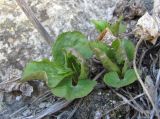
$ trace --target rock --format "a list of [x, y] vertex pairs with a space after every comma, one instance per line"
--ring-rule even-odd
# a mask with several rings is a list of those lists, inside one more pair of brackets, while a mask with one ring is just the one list
[[39, 108], [45, 108], [46, 107], [46, 103], [40, 103]]
[[29, 116], [31, 113], [31, 111], [27, 109], [27, 110], [22, 113], [23, 116]]
[[43, 102], [39, 104], [39, 108], [46, 108], [52, 105], [50, 102]]
[[16, 101], [20, 101], [22, 98], [21, 94], [20, 96], [16, 96]]
[[95, 112], [95, 114], [94, 119], [101, 119], [102, 117], [102, 112], [98, 110]]
[[131, 0], [133, 1], [125, 0], [120, 0], [120, 3], [119, 1], [114, 12], [114, 14], [116, 14], [118, 16], [123, 16], [125, 20], [126, 19], [128, 20], [135, 19], [140, 17], [145, 14], [146, 8], [144, 2], [146, 0]]

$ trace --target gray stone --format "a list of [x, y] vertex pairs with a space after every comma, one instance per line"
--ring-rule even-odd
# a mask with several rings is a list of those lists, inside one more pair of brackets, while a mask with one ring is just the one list
[[29, 110], [27, 110], [22, 113], [23, 116], [27, 116], [31, 115], [31, 111]]

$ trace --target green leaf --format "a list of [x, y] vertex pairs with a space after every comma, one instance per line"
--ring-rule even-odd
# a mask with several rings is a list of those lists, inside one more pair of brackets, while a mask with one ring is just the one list
[[68, 65], [71, 65], [68, 67], [72, 67], [72, 69], [76, 71], [78, 75], [76, 77], [80, 79], [86, 79], [87, 78], [89, 73], [89, 69], [86, 61], [84, 57], [78, 52], [73, 48], [68, 48], [67, 51], [67, 57], [66, 55], [67, 59]]
[[125, 50], [122, 44], [122, 40], [118, 39], [112, 42], [113, 53], [115, 56], [116, 62], [119, 64], [123, 64], [125, 61], [127, 57]]
[[126, 32], [127, 27], [125, 26], [127, 25], [125, 25], [121, 23], [120, 22], [119, 30], [119, 34]]
[[118, 50], [121, 45], [121, 40], [119, 39], [117, 39], [113, 41], [111, 46], [113, 47], [111, 48], [115, 48], [113, 49]]
[[127, 70], [129, 66], [128, 62], [129, 61], [125, 60], [122, 70], [122, 74], [124, 77], [124, 75]]
[[104, 43], [100, 41], [90, 41], [89, 45], [92, 51], [95, 49], [93, 48], [97, 48], [106, 53], [109, 58], [114, 61], [115, 58], [114, 53], [110, 46], [105, 43]]
[[95, 26], [98, 31], [101, 32], [107, 27], [109, 26], [109, 23], [107, 21], [103, 20], [92, 20], [92, 22]]
[[68, 100], [72, 100], [76, 98], [80, 98], [85, 96], [89, 94], [93, 89], [96, 84], [96, 81], [86, 80], [88, 79], [83, 79], [79, 80], [77, 85], [75, 86], [72, 85], [72, 80], [70, 79], [66, 79], [62, 81], [59, 85], [54, 88], [51, 89], [52, 93], [57, 96], [60, 97], [62, 97]]
[[32, 80], [44, 80], [46, 81], [48, 86], [50, 87], [54, 87], [60, 83], [65, 77], [68, 77], [72, 75], [72, 71], [68, 68], [63, 67], [56, 65], [52, 62], [50, 62], [50, 61], [46, 59], [38, 62], [34, 61], [27, 64], [25, 69], [24, 70], [22, 80], [21, 80], [22, 82]]
[[92, 20], [92, 22], [95, 26], [98, 31], [101, 32], [105, 30], [107, 28], [109, 28], [111, 30], [112, 34], [116, 36], [121, 33], [124, 33], [126, 30], [126, 25], [122, 24], [122, 21], [123, 17], [121, 16], [115, 23], [111, 24], [110, 25], [107, 21], [103, 20]]
[[118, 66], [113, 62], [112, 61], [107, 55], [105, 52], [97, 48], [94, 48], [92, 49], [96, 56], [101, 62], [106, 69], [110, 71], [113, 71], [118, 72], [119, 75], [121, 71], [120, 70]]
[[112, 42], [112, 47], [115, 51], [114, 50], [115, 54], [115, 58], [117, 59], [117, 63], [120, 64], [124, 63], [124, 62], [127, 58], [128, 61], [132, 61], [134, 56], [135, 48], [134, 44], [129, 40], [123, 39], [118, 39]]
[[126, 31], [126, 26], [121, 23], [123, 18], [122, 15], [114, 24], [110, 24], [112, 25], [108, 28], [112, 31], [113, 35], [117, 36], [117, 35]]
[[123, 41], [122, 39], [122, 44], [124, 49], [125, 49], [126, 54], [129, 61], [132, 61], [134, 57], [135, 47], [133, 43], [132, 42], [132, 41], [125, 39]]
[[[48, 80], [48, 76], [47, 76], [46, 72], [42, 71], [36, 71], [33, 73], [29, 73], [25, 70], [24, 76], [25, 75], [24, 77], [23, 75], [23, 79], [22, 77], [21, 82], [24, 82], [34, 80], [40, 80], [47, 81]], [[28, 74], [27, 75], [27, 73], [28, 73]]]
[[67, 32], [63, 33], [60, 35], [58, 37], [54, 44], [53, 43], [52, 52], [53, 56], [56, 63], [61, 64], [63, 65], [65, 61], [64, 62], [65, 57], [64, 54], [64, 50], [66, 50], [68, 48], [73, 48], [77, 50], [82, 56], [86, 58], [90, 58], [92, 56], [92, 52], [89, 47], [88, 42], [89, 42], [85, 36], [79, 32], [75, 31], [73, 32]]
[[100, 41], [90, 41], [89, 45], [91, 49], [97, 48], [101, 50], [106, 53], [108, 53], [110, 49], [110, 46]]
[[105, 83], [109, 86], [116, 88], [119, 88], [130, 85], [131, 84], [137, 80], [137, 77], [135, 73], [134, 69], [130, 69], [126, 71], [123, 79], [120, 79], [117, 73], [118, 72], [110, 72], [105, 74], [104, 79], [103, 79]]
[[96, 84], [96, 81], [86, 80], [88, 76], [89, 71], [88, 66], [86, 61], [83, 57], [78, 51], [73, 48], [67, 48], [65, 54], [66, 63], [65, 63], [67, 67], [68, 67], [73, 70], [73, 75], [71, 77], [67, 78], [66, 78], [62, 81], [55, 87], [54, 88], [50, 88], [53, 94], [59, 97], [63, 97], [68, 100], [74, 100], [72, 99], [83, 97], [90, 93], [93, 89]]

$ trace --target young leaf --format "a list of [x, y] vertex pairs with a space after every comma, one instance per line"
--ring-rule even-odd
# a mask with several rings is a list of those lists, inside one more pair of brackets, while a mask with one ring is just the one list
[[118, 72], [110, 72], [105, 74], [104, 79], [103, 79], [105, 83], [109, 86], [116, 88], [119, 88], [129, 85], [137, 80], [137, 77], [135, 73], [134, 69], [130, 69], [126, 71], [123, 79], [120, 79], [117, 73]]
[[116, 63], [117, 62], [119, 64], [123, 64], [127, 57], [125, 51], [124, 52], [125, 48], [124, 50], [122, 43], [122, 40], [118, 39], [112, 42], [113, 53], [115, 54]]
[[125, 32], [126, 30], [126, 26], [121, 23], [123, 18], [124, 17], [121, 17], [117, 20], [119, 21], [116, 21], [113, 25], [112, 23], [110, 27], [109, 27], [113, 34], [116, 36], [121, 33]]
[[118, 39], [112, 42], [112, 47], [115, 51], [113, 52], [115, 52], [115, 56], [117, 60], [118, 64], [120, 64], [124, 63], [124, 62], [127, 58], [128, 61], [132, 61], [134, 56], [135, 47], [133, 43], [129, 40], [123, 39]]
[[122, 74], [124, 77], [125, 73], [129, 67], [128, 61], [126, 59], [122, 68]]
[[70, 79], [66, 79], [62, 81], [59, 85], [54, 88], [51, 89], [52, 93], [57, 96], [60, 97], [64, 97], [68, 100], [72, 100], [76, 98], [80, 98], [85, 96], [89, 94], [93, 89], [96, 84], [96, 81], [89, 80], [87, 79], [83, 79], [79, 80], [76, 86], [72, 85], [72, 80]]
[[[75, 66], [74, 66], [77, 70], [79, 72], [79, 76], [78, 74], [77, 78], [82, 79], [86, 79], [88, 77], [89, 69], [86, 61], [82, 55], [73, 48], [68, 48], [67, 51], [67, 56], [68, 60], [67, 61], [69, 65], [70, 63], [73, 67], [73, 64], [75, 65]], [[79, 67], [76, 66], [76, 65], [79, 65]], [[74, 64], [73, 62], [74, 62], [76, 63]], [[72, 63], [71, 61], [72, 58]]]
[[98, 31], [101, 32], [107, 27], [109, 26], [109, 23], [107, 21], [103, 20], [92, 20], [92, 22], [95, 26]]
[[124, 39], [123, 41], [122, 39], [122, 44], [127, 56], [128, 60], [131, 61], [132, 61], [134, 57], [135, 47], [133, 43], [129, 40]]
[[115, 55], [112, 48], [108, 45], [107, 44], [100, 41], [90, 41], [89, 45], [92, 51], [94, 51], [94, 48], [97, 48], [104, 52], [106, 55], [107, 53], [107, 55], [114, 63], [115, 59]]
[[119, 68], [116, 64], [112, 62], [110, 58], [108, 57], [106, 53], [101, 50], [97, 48], [94, 48], [92, 49], [94, 53], [95, 53], [97, 58], [101, 61], [103, 65], [107, 70], [112, 71], [118, 72], [119, 75], [120, 73], [121, 72]]
[[71, 76], [73, 72], [72, 73], [71, 69], [55, 65], [54, 63], [46, 59], [38, 62], [36, 62], [34, 61], [27, 64], [25, 69], [24, 70], [23, 76], [21, 81], [24, 82], [24, 81], [35, 80], [45, 80], [47, 83], [49, 87], [55, 87], [59, 83], [66, 77]]
[[77, 50], [82, 56], [86, 58], [90, 58], [92, 56], [92, 52], [89, 47], [88, 45], [88, 41], [86, 37], [82, 34], [79, 32], [73, 31], [75, 32], [67, 32], [63, 33], [60, 35], [58, 37], [54, 44], [53, 43], [52, 52], [53, 56], [56, 63], [61, 64], [63, 65], [65, 61], [64, 62], [65, 57], [64, 54], [64, 50], [68, 48], [73, 48]]
[[126, 31], [126, 25], [122, 24], [122, 21], [123, 17], [120, 17], [115, 23], [111, 24], [110, 25], [107, 21], [101, 20], [92, 20], [92, 23], [95, 25], [96, 29], [100, 32], [102, 32], [106, 29], [104, 28], [109, 28], [113, 35], [117, 36], [117, 35]]
[[84, 59], [78, 51], [73, 48], [67, 48], [65, 54], [66, 63], [65, 63], [68, 68], [72, 69], [73, 73], [72, 77], [66, 78], [59, 83], [56, 87], [52, 88], [51, 89], [52, 93], [57, 96], [59, 97], [63, 97], [68, 100], [74, 100], [72, 99], [83, 97], [90, 93], [93, 89], [96, 84], [96, 82], [87, 79], [89, 71], [88, 66], [85, 59]]
[[109, 50], [110, 50], [110, 46], [100, 41], [90, 41], [89, 45], [91, 49], [97, 48], [101, 50], [107, 54], [108, 54]]
[[120, 22], [119, 30], [119, 34], [126, 32], [127, 27], [125, 26], [127, 25], [125, 25], [121, 23]]

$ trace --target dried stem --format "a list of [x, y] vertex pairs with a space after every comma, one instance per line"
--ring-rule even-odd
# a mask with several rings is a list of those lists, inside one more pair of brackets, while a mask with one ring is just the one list
[[[147, 89], [140, 76], [137, 70], [136, 63], [136, 58], [138, 49], [143, 40], [144, 39], [140, 39], [137, 44], [136, 47], [134, 55], [133, 66], [138, 79], [138, 80], [140, 83], [143, 89], [144, 93], [146, 93], [147, 96], [150, 101], [151, 104], [154, 110], [157, 112], [157, 110], [153, 100], [152, 99], [152, 98]], [[157, 115], [159, 118], [158, 114]]]
[[39, 32], [43, 37], [49, 45], [51, 45], [53, 41], [52, 37], [51, 37], [42, 25], [38, 20], [34, 14], [25, 1], [26, 0], [16, 0], [16, 1], [21, 8], [28, 18], [37, 29]]

